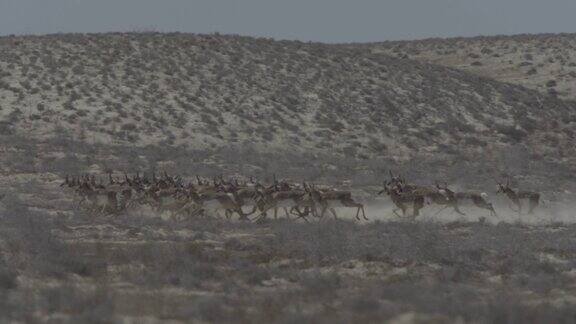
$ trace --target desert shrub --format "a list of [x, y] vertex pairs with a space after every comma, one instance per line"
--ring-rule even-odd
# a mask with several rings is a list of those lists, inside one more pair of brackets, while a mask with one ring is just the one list
[[137, 126], [133, 123], [126, 123], [121, 126], [121, 130], [125, 131], [130, 132], [137, 130]]
[[[17, 288], [17, 273], [4, 265], [5, 264], [0, 264], [0, 294], [5, 294], [7, 289], [8, 290], [12, 290], [16, 288]], [[3, 261], [0, 261], [0, 263], [3, 263]]]
[[13, 135], [15, 132], [14, 127], [13, 129], [12, 123], [5, 121], [0, 121], [0, 135], [8, 136], [9, 135]]
[[506, 140], [514, 142], [520, 142], [527, 136], [526, 132], [513, 126], [499, 125], [495, 125], [496, 131], [506, 136]]

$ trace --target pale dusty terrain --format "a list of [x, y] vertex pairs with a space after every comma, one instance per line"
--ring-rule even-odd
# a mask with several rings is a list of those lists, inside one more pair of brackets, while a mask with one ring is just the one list
[[414, 41], [387, 42], [367, 45], [372, 48], [374, 53], [381, 53], [397, 57], [413, 59], [454, 68], [501, 81], [516, 84], [539, 91], [544, 95], [549, 94], [572, 100], [576, 99], [576, 34], [542, 34], [535, 35], [493, 36], [488, 37], [433, 39]]
[[[565, 94], [549, 94], [537, 86], [556, 68], [535, 53], [533, 60], [540, 63], [537, 80], [514, 85], [485, 69], [483, 77], [449, 67], [428, 64], [387, 49], [388, 44], [331, 45], [216, 35], [111, 33], [0, 38], [0, 197], [0, 322], [91, 323], [307, 323], [389, 322], [394, 323], [526, 323], [567, 323], [576, 317], [575, 153], [574, 148], [575, 106]], [[297, 221], [282, 218], [258, 224], [218, 219], [186, 219], [178, 223], [148, 210], [131, 210], [128, 214], [96, 216], [75, 208], [77, 197], [59, 187], [65, 175], [89, 173], [104, 177], [109, 170], [119, 177], [124, 173], [164, 171], [191, 179], [196, 175], [255, 176], [268, 183], [276, 177], [344, 187], [365, 204], [370, 222], [354, 222], [352, 210], [339, 210], [340, 219]], [[499, 213], [499, 219], [465, 206], [466, 217], [429, 205], [415, 222], [393, 216], [389, 198], [376, 195], [391, 169], [413, 182], [429, 185], [446, 180], [453, 189], [486, 192]], [[507, 180], [517, 187], [542, 192], [545, 204], [533, 215], [517, 215], [509, 209], [507, 200], [495, 193], [496, 182]], [[562, 81], [555, 88], [568, 89], [571, 85]], [[493, 61], [482, 56], [485, 68]], [[495, 42], [494, 51], [506, 47]]]
[[183, 146], [190, 150], [230, 147], [272, 152], [287, 151], [302, 155], [327, 153], [358, 160], [385, 158], [395, 161], [420, 160], [477, 160], [480, 155], [484, 161], [496, 159], [500, 152], [519, 147], [535, 160], [541, 159], [564, 163], [574, 163], [574, 131], [576, 120], [574, 104], [524, 88], [448, 68], [380, 54], [379, 47], [345, 46], [251, 38], [236, 36], [146, 33], [72, 34], [0, 38], [0, 133], [5, 134], [21, 134], [38, 139], [69, 137], [81, 142], [101, 144]]

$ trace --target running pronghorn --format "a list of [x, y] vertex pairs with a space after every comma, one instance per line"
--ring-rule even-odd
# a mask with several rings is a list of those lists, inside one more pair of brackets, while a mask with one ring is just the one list
[[240, 220], [248, 220], [247, 215], [243, 213], [241, 206], [235, 199], [233, 194], [229, 193], [212, 191], [212, 192], [207, 191], [199, 193], [191, 191], [190, 196], [195, 209], [199, 209], [210, 212], [220, 217], [219, 211], [224, 210], [226, 218], [230, 219], [230, 218], [235, 211], [240, 216]]
[[455, 198], [449, 195], [437, 185], [436, 187], [428, 186], [424, 186], [412, 184], [408, 184], [404, 178], [400, 176], [395, 176], [390, 170], [390, 178], [389, 185], [398, 188], [399, 193], [404, 195], [411, 194], [415, 197], [420, 196], [424, 197], [425, 204], [435, 204], [441, 206], [445, 206], [442, 210], [448, 207], [450, 207], [456, 212], [461, 215], [465, 215], [458, 207]]
[[354, 200], [350, 191], [342, 191], [330, 189], [318, 189], [311, 185], [310, 191], [315, 203], [319, 205], [321, 210], [319, 217], [323, 218], [327, 210], [330, 210], [335, 219], [337, 218], [335, 208], [341, 207], [352, 208], [356, 208], [356, 219], [360, 221], [360, 210], [364, 220], [369, 220], [366, 216], [363, 204], [359, 203]]
[[511, 188], [509, 180], [508, 179], [505, 185], [498, 183], [498, 189], [497, 193], [502, 193], [506, 195], [512, 202], [512, 203], [518, 207], [518, 210], [514, 210], [521, 214], [522, 208], [522, 200], [528, 200], [529, 205], [529, 209], [528, 214], [533, 214], [535, 208], [539, 205], [541, 196], [540, 193], [528, 191], [516, 191]]
[[80, 197], [80, 200], [77, 205], [77, 208], [80, 208], [84, 202], [88, 202], [92, 204], [88, 208], [98, 213], [103, 213], [107, 211], [112, 212], [117, 211], [117, 193], [113, 190], [109, 190], [102, 185], [96, 185], [94, 177], [90, 180], [87, 176], [82, 180], [78, 177], [70, 179], [67, 175], [65, 179], [65, 182], [59, 186], [66, 186], [75, 190]]
[[389, 196], [396, 207], [393, 211], [394, 214], [399, 217], [398, 210], [402, 210], [402, 217], [405, 217], [408, 209], [412, 204], [412, 218], [419, 216], [420, 210], [424, 207], [425, 197], [417, 193], [411, 192], [403, 192], [403, 189], [400, 183], [393, 178], [391, 181], [383, 183], [384, 188], [377, 194], [379, 195], [385, 193]]
[[[271, 188], [268, 188], [262, 192], [262, 197], [258, 204], [260, 212], [259, 220], [265, 219], [267, 212], [272, 209], [274, 210], [274, 218], [277, 219], [278, 209], [282, 208], [287, 218], [289, 218], [291, 213], [294, 214], [294, 211], [297, 211], [297, 216], [306, 220], [307, 212], [302, 213], [299, 208], [303, 208], [307, 211], [312, 210], [312, 213], [315, 214], [315, 203], [311, 195], [310, 191], [297, 188], [292, 189], [286, 186], [280, 186], [276, 185]], [[290, 213], [288, 211], [290, 208]]]
[[479, 208], [484, 209], [489, 211], [491, 216], [497, 217], [497, 214], [492, 204], [487, 201], [488, 196], [486, 193], [466, 192], [455, 192], [448, 188], [447, 182], [442, 188], [437, 182], [436, 187], [445, 193], [451, 202], [455, 203], [455, 209], [460, 205], [464, 203], [471, 202], [475, 206]]

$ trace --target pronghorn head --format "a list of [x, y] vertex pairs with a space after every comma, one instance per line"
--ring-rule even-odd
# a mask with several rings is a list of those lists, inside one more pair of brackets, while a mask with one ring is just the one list
[[385, 193], [389, 195], [395, 190], [397, 190], [398, 184], [399, 183], [395, 183], [394, 180], [389, 180], [391, 181], [383, 181], [383, 189], [378, 192], [378, 195]]
[[406, 181], [402, 176], [398, 175], [394, 175], [392, 171], [390, 170], [389, 169], [390, 180], [389, 182], [391, 185], [404, 186], [406, 185]]
[[497, 183], [498, 187], [497, 193], [503, 193], [510, 192], [511, 190], [510, 186], [510, 182], [508, 178], [505, 185], [499, 182]]

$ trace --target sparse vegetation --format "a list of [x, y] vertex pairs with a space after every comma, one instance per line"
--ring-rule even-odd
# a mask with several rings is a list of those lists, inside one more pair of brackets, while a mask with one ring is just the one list
[[[570, 61], [576, 48], [576, 34], [543, 34], [539, 35], [523, 35], [461, 38], [433, 39], [417, 41], [406, 41], [388, 42], [362, 45], [388, 54], [395, 55], [411, 54], [413, 59], [456, 68], [492, 78], [497, 80], [520, 85], [540, 91], [545, 95], [557, 95], [563, 98], [572, 100], [576, 99], [576, 94], [574, 81], [568, 78], [563, 78], [565, 73], [576, 72], [576, 64]], [[556, 90], [548, 90], [546, 83], [553, 78], [557, 83]], [[518, 77], [518, 73], [524, 73], [525, 77]], [[478, 55], [478, 51], [486, 55]], [[438, 47], [445, 50], [438, 51]], [[537, 73], [541, 77], [534, 77]], [[562, 69], [557, 68], [562, 65]]]
[[[0, 38], [0, 62], [4, 77], [0, 83], [0, 96], [6, 98], [2, 106], [2, 119], [10, 122], [10, 127], [2, 126], [2, 132], [18, 132], [39, 139], [55, 135], [55, 121], [64, 122], [74, 137], [141, 147], [148, 145], [171, 144], [203, 149], [225, 147], [233, 143], [251, 142], [263, 151], [289, 150], [331, 153], [334, 146], [339, 154], [372, 159], [382, 157], [383, 153], [392, 154], [399, 160], [409, 160], [420, 154], [419, 148], [434, 146], [438, 155], [452, 156], [470, 153], [466, 146], [458, 146], [459, 138], [476, 138], [479, 142], [504, 144], [536, 142], [552, 130], [535, 126], [526, 137], [510, 132], [503, 133], [487, 122], [486, 116], [499, 116], [501, 124], [518, 125], [521, 111], [532, 115], [539, 126], [545, 118], [562, 120], [567, 103], [553, 98], [562, 95], [564, 78], [554, 77], [558, 84], [549, 90], [550, 98], [545, 98], [547, 111], [555, 116], [544, 116], [539, 113], [538, 93], [436, 66], [420, 64], [412, 60], [398, 59], [364, 50], [364, 45], [351, 46], [272, 41], [239, 36], [142, 33], [118, 33], [95, 35], [53, 35], [41, 37], [17, 37], [25, 46], [14, 48], [9, 37]], [[491, 54], [503, 51], [487, 42], [471, 49], [464, 41], [447, 40], [440, 53], [451, 53], [453, 45], [480, 71], [491, 64]], [[367, 132], [373, 137], [391, 139], [385, 143], [391, 150], [383, 150], [381, 145], [358, 145], [352, 150], [351, 139], [365, 137]], [[433, 51], [417, 49], [406, 51], [411, 43], [396, 43], [395, 51], [417, 58]], [[540, 54], [517, 49], [515, 53], [523, 60], [532, 64], [540, 64]], [[432, 137], [405, 130], [420, 127], [432, 128], [443, 123], [449, 127], [437, 129]], [[570, 153], [575, 149], [567, 144], [557, 150]], [[546, 68], [538, 67], [538, 76], [547, 76]], [[34, 127], [28, 129], [23, 120], [34, 121]], [[456, 122], [464, 127], [451, 128]], [[528, 68], [524, 73], [533, 74]]]
[[[48, 316], [63, 322], [117, 321], [145, 317], [151, 320], [202, 320], [224, 322], [281, 322], [301, 318], [329, 324], [339, 320], [381, 322], [414, 315], [423, 320], [490, 322], [498, 319], [513, 323], [536, 319], [548, 322], [569, 321], [574, 315], [572, 304], [554, 302], [574, 293], [571, 287], [573, 267], [569, 261], [576, 256], [576, 246], [573, 239], [574, 226], [557, 224], [543, 227], [533, 227], [508, 224], [490, 225], [479, 223], [428, 223], [378, 222], [366, 226], [347, 221], [328, 221], [323, 224], [307, 224], [281, 220], [258, 226], [232, 223], [211, 219], [197, 219], [178, 225], [155, 218], [128, 217], [104, 222], [76, 215], [67, 219], [31, 211], [13, 195], [4, 201], [5, 208], [0, 215], [0, 244], [4, 247], [0, 253], [0, 320], [5, 321], [43, 321]], [[519, 296], [530, 295], [530, 301]]]
[[[60, 323], [193, 321], [225, 323], [496, 322], [572, 322], [576, 315], [574, 280], [576, 253], [575, 224], [558, 222], [553, 208], [548, 216], [510, 224], [509, 219], [489, 221], [470, 215], [458, 221], [393, 221], [378, 208], [391, 202], [376, 199], [382, 180], [391, 169], [419, 182], [430, 183], [440, 179], [476, 190], [494, 187], [494, 178], [514, 178], [527, 188], [537, 188], [550, 204], [572, 200], [576, 190], [575, 107], [565, 89], [574, 80], [569, 55], [553, 54], [537, 37], [529, 52], [524, 42], [509, 38], [423, 41], [418, 49], [407, 43], [329, 45], [210, 34], [113, 33], [98, 35], [67, 34], [0, 38], [0, 285], [0, 322], [56, 322]], [[331, 184], [345, 183], [360, 201], [377, 205], [372, 213], [384, 220], [362, 224], [344, 219], [309, 222], [281, 219], [256, 224], [190, 216], [178, 222], [146, 209], [117, 216], [95, 216], [75, 207], [80, 203], [59, 187], [65, 174], [166, 171], [188, 177], [245, 174], [271, 181], [273, 176]], [[531, 80], [519, 83], [550, 95], [485, 77], [496, 62]], [[431, 52], [449, 61], [455, 56], [466, 58], [459, 68], [471, 67], [483, 77], [414, 60], [430, 58]], [[563, 64], [564, 76], [552, 72], [549, 64]], [[390, 56], [365, 49], [390, 47]], [[506, 81], [506, 75], [493, 77]]]

